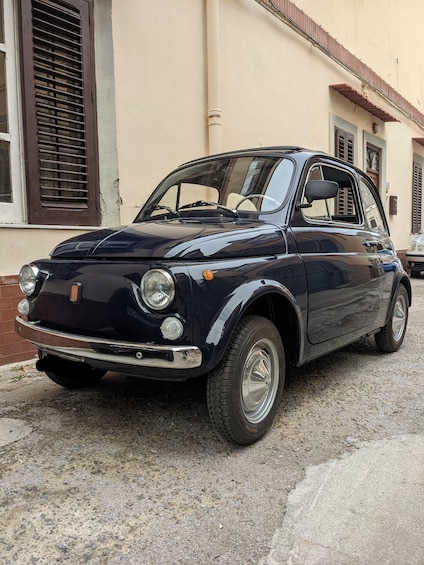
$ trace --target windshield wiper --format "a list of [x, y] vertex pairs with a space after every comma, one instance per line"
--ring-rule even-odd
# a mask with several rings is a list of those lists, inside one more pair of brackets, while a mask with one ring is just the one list
[[215, 202], [211, 202], [200, 200], [193, 202], [179, 207], [178, 211], [185, 209], [194, 208], [199, 207], [212, 206], [217, 208], [217, 210], [223, 210], [223, 211], [231, 213], [235, 218], [238, 218], [238, 212], [228, 207]]
[[[145, 210], [143, 210], [143, 216], [154, 211], [160, 210], [164, 210], [168, 212], [174, 216], [179, 216], [178, 211], [164, 205], [163, 205], [156, 204], [151, 206]], [[152, 218], [152, 216], [149, 217]]]

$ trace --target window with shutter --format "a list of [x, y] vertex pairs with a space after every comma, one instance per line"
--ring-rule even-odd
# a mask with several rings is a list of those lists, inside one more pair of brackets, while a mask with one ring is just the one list
[[[337, 127], [335, 129], [335, 156], [352, 164], [354, 163], [354, 134]], [[337, 201], [337, 213], [343, 215], [352, 215], [354, 212], [354, 204], [352, 194], [345, 188], [341, 187], [338, 194]]]
[[27, 173], [28, 218], [30, 223], [72, 225], [97, 225], [100, 219], [99, 212], [97, 154], [97, 139], [94, 102], [94, 88], [92, 10], [92, 0], [20, 0], [21, 16], [23, 74], [23, 88]]
[[352, 164], [354, 164], [354, 135], [351, 133], [336, 127], [335, 130], [335, 156]]
[[413, 172], [412, 195], [412, 233], [419, 233], [421, 229], [422, 205], [422, 188], [423, 168], [421, 164], [414, 162], [413, 165]]

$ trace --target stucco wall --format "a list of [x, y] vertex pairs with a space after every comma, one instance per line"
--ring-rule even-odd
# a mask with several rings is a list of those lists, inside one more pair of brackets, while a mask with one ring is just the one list
[[19, 273], [20, 268], [24, 264], [37, 259], [48, 257], [53, 248], [61, 241], [85, 232], [86, 230], [37, 227], [12, 227], [0, 228], [0, 248], [1, 270], [0, 275], [11, 275]]
[[424, 107], [424, 82], [420, 59], [424, 49], [423, 19], [424, 15], [424, 6], [421, 0], [410, 0], [403, 2], [396, 0], [373, 1], [367, 0], [295, 0], [295, 4], [304, 11], [341, 43], [380, 75], [381, 77], [423, 111]]
[[[355, 163], [363, 169], [365, 163], [363, 135], [373, 135], [373, 122], [379, 122], [378, 138], [387, 149], [384, 159], [380, 190], [387, 212], [390, 194], [398, 196], [398, 215], [389, 218], [393, 237], [399, 250], [407, 247], [410, 237], [412, 152], [424, 155], [424, 148], [412, 143], [412, 138], [423, 135], [422, 129], [375, 93], [370, 93], [371, 98], [397, 118], [400, 123], [384, 123], [331, 90], [329, 84], [347, 83], [361, 91], [361, 80], [344, 69], [254, 0], [219, 0], [219, 80], [220, 86], [222, 149], [280, 144], [304, 146], [333, 153], [332, 117], [339, 117], [356, 126], [357, 146]], [[114, 1], [112, 5], [116, 84], [117, 134], [120, 175], [121, 216], [124, 223], [132, 220], [140, 205], [160, 179], [173, 167], [187, 160], [208, 152], [207, 135], [207, 37], [205, 3], [186, 0], [162, 2]], [[406, 76], [411, 64], [404, 64], [410, 46], [406, 40], [401, 47], [395, 19], [406, 23], [406, 15], [396, 3], [386, 1], [383, 21], [389, 26], [384, 30], [379, 28], [375, 35], [359, 33], [362, 17], [366, 11], [366, 2], [354, 2], [344, 13], [337, 2], [305, 1], [295, 3], [328, 28], [329, 33], [346, 43], [353, 53], [361, 56], [395, 87], [400, 83], [393, 79], [393, 59], [399, 55], [399, 67]], [[413, 80], [402, 82], [404, 94], [411, 94], [411, 102], [417, 101], [411, 93], [420, 86]], [[356, 15], [353, 4], [360, 4], [361, 9]], [[377, 40], [379, 44], [378, 54], [373, 50]], [[373, 6], [369, 17], [377, 17]], [[393, 43], [386, 38], [389, 33], [393, 34]], [[412, 24], [413, 34], [417, 25]]]
[[133, 221], [139, 207], [159, 181], [170, 169], [189, 159], [202, 155], [207, 151], [206, 136], [206, 112], [205, 39], [204, 2], [188, 0], [177, 0], [162, 2], [131, 0], [114, 0], [112, 12], [115, 61], [115, 87], [121, 207], [122, 223]]

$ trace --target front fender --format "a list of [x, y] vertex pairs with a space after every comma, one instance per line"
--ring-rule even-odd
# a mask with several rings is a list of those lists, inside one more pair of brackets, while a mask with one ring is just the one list
[[270, 294], [276, 294], [287, 301], [295, 314], [301, 338], [300, 343], [300, 356], [302, 356], [304, 345], [302, 336], [306, 334], [304, 326], [305, 321], [303, 320], [302, 309], [296, 298], [288, 288], [274, 280], [266, 279], [248, 281], [239, 286], [228, 296], [228, 300], [224, 303], [221, 309], [217, 312], [206, 337], [205, 350], [204, 358], [210, 369], [214, 368], [221, 360], [229, 344], [238, 323], [244, 314], [255, 301], [264, 296]]

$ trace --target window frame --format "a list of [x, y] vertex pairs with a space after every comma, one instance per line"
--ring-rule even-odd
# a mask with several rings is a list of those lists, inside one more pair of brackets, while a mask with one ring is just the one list
[[[375, 232], [382, 236], [386, 237], [390, 236], [390, 231], [381, 200], [377, 189], [372, 180], [360, 175], [359, 180], [359, 192], [362, 211], [364, 219], [364, 226], [368, 231]], [[365, 199], [363, 195], [363, 187], [367, 189], [373, 200], [373, 204], [378, 212], [379, 221], [383, 229], [382, 230], [371, 225], [370, 217], [365, 206]]]
[[[93, 226], [100, 224], [100, 207], [95, 84], [93, 6], [92, 0], [19, 0], [20, 10], [22, 74], [22, 93], [24, 121], [26, 166], [26, 186], [28, 223], [40, 225]], [[75, 52], [79, 47], [81, 56], [80, 68], [82, 79], [81, 84], [83, 112], [82, 122], [83, 141], [82, 146], [86, 148], [80, 152], [82, 164], [73, 168], [66, 163], [67, 157], [61, 154], [60, 143], [52, 161], [51, 169], [43, 173], [40, 164], [40, 142], [37, 136], [44, 126], [40, 117], [37, 113], [37, 102], [43, 101], [43, 95], [37, 94], [37, 81], [42, 85], [49, 80], [49, 72], [34, 71], [34, 49], [41, 44], [42, 31], [35, 30], [40, 35], [34, 39], [32, 20], [32, 9], [34, 5], [38, 8], [57, 10], [78, 20], [80, 24], [81, 39], [75, 41]], [[66, 198], [66, 179], [72, 178], [74, 173], [79, 182], [74, 185], [84, 196], [80, 202], [73, 203], [73, 192]], [[46, 183], [47, 178], [59, 194], [57, 203], [46, 198], [46, 190], [42, 190], [42, 182]], [[54, 129], [54, 119], [59, 132], [60, 110], [51, 109], [52, 118], [42, 135], [48, 138], [48, 128]], [[52, 50], [52, 57], [61, 50], [60, 39], [66, 34], [58, 35], [57, 51]], [[62, 90], [66, 93], [72, 87], [72, 77]], [[71, 124], [70, 117], [63, 123]], [[58, 135], [52, 134], [52, 138], [58, 139]], [[70, 172], [77, 169], [78, 173]], [[74, 65], [73, 60], [69, 65]], [[60, 92], [58, 86], [56, 92]]]
[[[305, 188], [308, 180], [310, 180], [311, 173], [320, 170], [320, 180], [332, 180], [327, 178], [322, 168], [333, 169], [341, 172], [349, 178], [351, 183], [350, 187], [339, 187], [339, 191], [344, 188], [349, 188], [351, 191], [352, 203], [354, 207], [355, 214], [351, 214], [352, 218], [356, 218], [356, 221], [350, 221], [346, 219], [338, 219], [336, 214], [328, 218], [325, 218], [308, 216], [308, 208], [301, 209], [303, 219], [306, 223], [316, 225], [324, 225], [330, 227], [328, 228], [341, 226], [345, 227], [356, 228], [363, 226], [363, 211], [360, 203], [359, 192], [356, 176], [350, 171], [342, 167], [338, 167], [331, 163], [321, 162], [316, 162], [311, 165], [302, 193], [302, 202], [304, 202], [305, 196]], [[334, 198], [335, 206], [339, 204], [340, 195], [339, 194]], [[324, 203], [328, 210], [327, 201], [323, 199], [322, 203]]]
[[358, 141], [359, 137], [358, 130], [357, 126], [345, 120], [334, 114], [330, 114], [329, 127], [329, 142], [330, 154], [337, 156], [336, 149], [336, 135], [335, 130], [339, 129], [344, 131], [353, 137], [353, 153], [354, 165], [357, 165], [356, 160], [359, 153]]
[[9, 162], [10, 172], [11, 202], [0, 202], [0, 224], [17, 224], [26, 222], [24, 190], [24, 175], [22, 154], [23, 150], [20, 82], [19, 69], [19, 58], [18, 13], [14, 0], [3, 0], [4, 43], [0, 45], [0, 50], [6, 54], [5, 68], [8, 121], [8, 132], [0, 134], [0, 140], [9, 143]]

